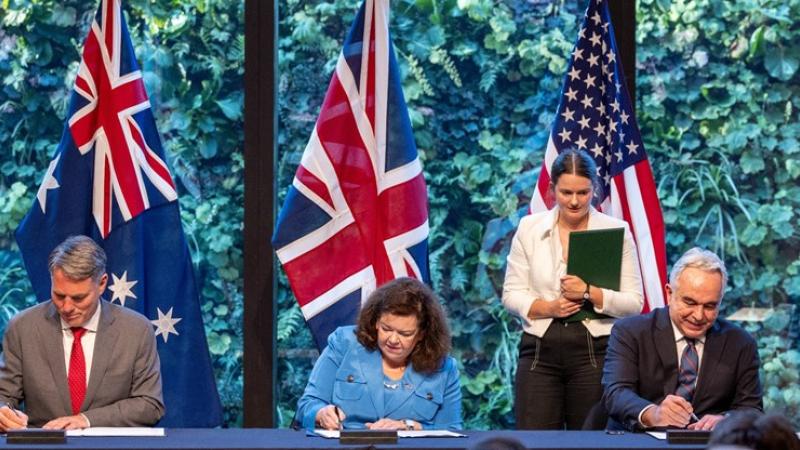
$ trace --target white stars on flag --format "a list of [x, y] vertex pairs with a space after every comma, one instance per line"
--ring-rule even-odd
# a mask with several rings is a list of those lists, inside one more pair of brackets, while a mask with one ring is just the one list
[[54, 160], [51, 161], [45, 174], [42, 182], [37, 193], [37, 199], [41, 207], [42, 213], [46, 213], [47, 190], [56, 189], [60, 187], [58, 182], [53, 175], [60, 159], [61, 153], [59, 153]]
[[562, 142], [569, 142], [571, 133], [565, 129], [563, 129], [561, 133], [559, 133], [560, 138], [561, 136]]
[[117, 275], [112, 273], [112, 284], [107, 287], [113, 294], [111, 300], [112, 303], [118, 301], [120, 305], [124, 306], [128, 297], [135, 299], [137, 298], [131, 289], [139, 282], [134, 280], [130, 281], [127, 280], [127, 271], [124, 271], [121, 277], [117, 277]]
[[577, 91], [576, 91], [571, 88], [569, 88], [567, 92], [564, 95], [571, 101], [577, 101]]
[[160, 308], [157, 307], [158, 319], [150, 321], [156, 328], [155, 333], [158, 337], [160, 334], [166, 344], [169, 334], [179, 335], [175, 328], [175, 324], [182, 320], [181, 318], [172, 318], [173, 308], [171, 307], [166, 314], [162, 312]]

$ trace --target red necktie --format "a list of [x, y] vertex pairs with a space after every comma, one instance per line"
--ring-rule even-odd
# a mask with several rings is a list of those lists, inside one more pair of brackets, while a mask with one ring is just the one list
[[86, 373], [84, 353], [81, 343], [81, 338], [87, 330], [81, 327], [71, 327], [74, 338], [71, 351], [68, 375], [68, 382], [70, 393], [73, 414], [78, 414], [85, 397], [86, 389]]

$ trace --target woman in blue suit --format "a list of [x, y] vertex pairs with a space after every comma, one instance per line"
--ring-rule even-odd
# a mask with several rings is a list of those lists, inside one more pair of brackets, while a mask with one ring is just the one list
[[432, 291], [419, 281], [409, 278], [401, 278], [389, 282], [372, 293], [360, 312], [357, 325], [340, 327], [329, 336], [328, 344], [316, 362], [303, 395], [298, 403], [298, 414], [304, 427], [329, 429], [356, 428], [409, 430], [432, 429], [460, 429], [462, 425], [459, 373], [453, 358], [447, 355], [450, 349], [450, 334], [444, 312]]

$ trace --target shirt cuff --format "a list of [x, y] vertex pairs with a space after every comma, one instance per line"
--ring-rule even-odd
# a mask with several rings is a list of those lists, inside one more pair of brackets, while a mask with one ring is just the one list
[[79, 414], [83, 417], [87, 424], [87, 428], [89, 428], [91, 427], [91, 423], [87, 416], [85, 414], [81, 413]]
[[644, 428], [651, 428], [643, 423], [642, 418], [644, 413], [648, 410], [656, 406], [655, 404], [651, 404], [642, 409], [638, 416], [638, 424]]

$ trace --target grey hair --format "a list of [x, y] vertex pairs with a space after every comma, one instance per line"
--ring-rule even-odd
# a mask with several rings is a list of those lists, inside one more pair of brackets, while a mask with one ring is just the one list
[[48, 266], [51, 277], [56, 269], [60, 270], [70, 279], [74, 281], [81, 281], [90, 278], [97, 283], [106, 272], [107, 256], [103, 249], [92, 239], [86, 236], [79, 235], [69, 237], [55, 248], [48, 257]]
[[727, 285], [728, 276], [726, 268], [724, 263], [715, 253], [695, 246], [683, 254], [678, 261], [674, 264], [670, 273], [670, 283], [674, 288], [677, 284], [677, 279], [684, 270], [688, 268], [694, 268], [702, 270], [706, 272], [715, 272], [720, 274], [722, 278], [722, 286], [720, 294], [723, 294]]

